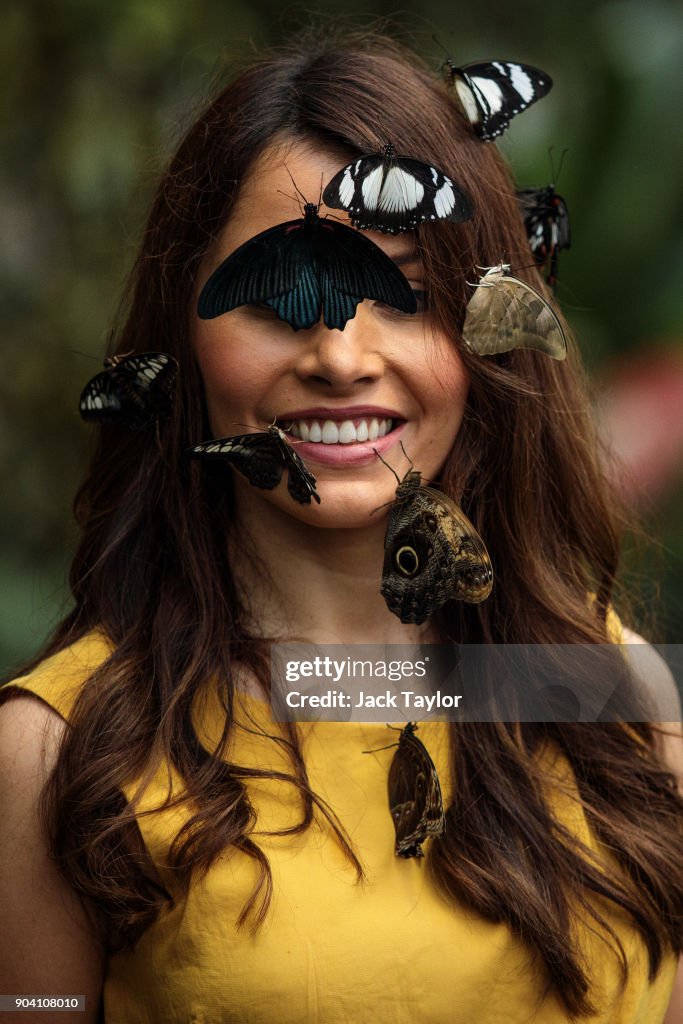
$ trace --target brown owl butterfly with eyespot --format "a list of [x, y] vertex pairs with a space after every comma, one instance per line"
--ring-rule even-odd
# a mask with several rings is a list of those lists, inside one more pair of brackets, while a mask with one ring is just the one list
[[400, 482], [391, 508], [386, 535], [381, 592], [389, 609], [405, 623], [420, 624], [450, 600], [480, 603], [490, 595], [493, 584], [493, 574], [490, 558], [483, 542], [470, 520], [452, 500], [435, 488], [421, 485], [421, 473], [410, 469]]
[[389, 803], [396, 834], [395, 855], [405, 858], [424, 856], [421, 845], [428, 836], [441, 836], [445, 830], [445, 820], [441, 790], [436, 768], [424, 745], [415, 735], [417, 726], [409, 721], [400, 734], [398, 746], [390, 767], [388, 781]]

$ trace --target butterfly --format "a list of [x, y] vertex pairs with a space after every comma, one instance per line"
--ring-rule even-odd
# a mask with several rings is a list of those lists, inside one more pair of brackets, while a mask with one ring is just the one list
[[442, 171], [418, 160], [396, 156], [393, 144], [387, 144], [381, 154], [364, 156], [341, 169], [330, 181], [323, 192], [323, 199], [328, 207], [345, 210], [351, 214], [351, 224], [361, 229], [371, 229], [394, 234], [413, 229], [422, 222], [443, 219], [458, 222], [467, 220], [472, 216], [473, 206], [470, 197]]
[[279, 484], [284, 470], [288, 470], [288, 489], [291, 496], [300, 504], [310, 504], [312, 497], [318, 504], [321, 500], [315, 489], [316, 480], [294, 448], [289, 443], [283, 430], [272, 423], [266, 430], [248, 434], [211, 440], [192, 447], [187, 453], [192, 457], [225, 459], [247, 478], [250, 483], [259, 488], [271, 490]]
[[308, 329], [319, 321], [321, 314], [327, 327], [341, 330], [355, 314], [357, 305], [367, 297], [408, 313], [417, 312], [416, 299], [406, 279], [393, 261], [369, 239], [343, 224], [318, 216], [318, 205], [306, 203], [303, 218], [276, 225], [244, 243], [217, 268], [206, 283], [199, 297], [198, 312], [201, 319], [212, 319], [240, 305], [264, 303], [295, 330]]
[[546, 300], [534, 288], [510, 274], [510, 266], [505, 264], [490, 268], [480, 280], [467, 305], [462, 337], [471, 350], [481, 355], [497, 354], [520, 348], [535, 349], [557, 360], [565, 359], [567, 351], [566, 336], [559, 320]]
[[558, 257], [561, 250], [570, 248], [571, 241], [569, 217], [566, 202], [555, 190], [552, 184], [544, 188], [529, 188], [517, 190], [517, 195], [520, 205], [531, 249], [538, 265], [542, 267], [548, 266], [547, 282], [554, 287], [557, 281]]
[[99, 373], [88, 382], [81, 393], [79, 404], [80, 415], [84, 420], [102, 423], [116, 422], [133, 430], [141, 430], [156, 418], [168, 415], [172, 407], [178, 364], [174, 358], [164, 352], [146, 352], [146, 353], [111, 357], [105, 361], [106, 369]]
[[400, 734], [398, 746], [389, 770], [388, 782], [389, 804], [396, 835], [395, 846], [396, 855], [404, 858], [423, 857], [421, 844], [429, 836], [441, 836], [445, 830], [445, 818], [440, 784], [435, 766], [424, 745], [415, 735], [417, 726], [409, 721]]
[[399, 483], [391, 507], [384, 544], [385, 548], [381, 592], [390, 611], [399, 617], [402, 622], [420, 624], [450, 600], [460, 600], [478, 604], [489, 596], [494, 583], [490, 558], [483, 542], [473, 525], [460, 508], [446, 495], [432, 487], [421, 485], [421, 473], [410, 469]]
[[446, 60], [442, 69], [447, 84], [453, 87], [466, 115], [478, 136], [485, 141], [490, 141], [505, 131], [513, 117], [520, 113], [549, 92], [553, 84], [549, 75], [540, 69], [520, 63], [501, 61], [472, 63], [459, 68], [450, 60]]

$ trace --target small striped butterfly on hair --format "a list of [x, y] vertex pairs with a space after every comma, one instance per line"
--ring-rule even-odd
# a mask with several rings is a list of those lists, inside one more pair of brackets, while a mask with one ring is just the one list
[[328, 328], [343, 330], [347, 321], [355, 316], [358, 304], [365, 299], [375, 300], [406, 313], [416, 313], [416, 299], [406, 279], [394, 262], [368, 238], [345, 225], [319, 216], [317, 204], [305, 203], [303, 218], [279, 224], [248, 240], [222, 262], [203, 287], [198, 302], [198, 316], [203, 319], [213, 319], [241, 305], [265, 305], [296, 331], [313, 327], [322, 318]]
[[262, 489], [272, 490], [280, 483], [284, 471], [288, 470], [288, 492], [300, 504], [310, 504], [312, 497], [319, 504], [321, 499], [316, 491], [316, 479], [287, 439], [284, 431], [272, 423], [266, 430], [252, 433], [211, 440], [192, 447], [188, 451], [189, 457], [225, 460], [243, 475], [252, 485]]
[[540, 293], [525, 282], [513, 276], [509, 264], [488, 268], [480, 279], [468, 303], [462, 333], [463, 340], [470, 349], [480, 355], [492, 355], [523, 348], [539, 351], [557, 360], [563, 360], [567, 353], [567, 341], [561, 323], [549, 304]]
[[376, 230], [387, 233], [396, 234], [413, 229], [424, 221], [445, 220], [461, 222], [471, 218], [473, 211], [472, 201], [465, 191], [441, 170], [416, 159], [396, 156], [393, 144], [388, 143], [382, 153], [363, 156], [344, 167], [335, 175], [324, 189], [323, 200], [329, 208], [347, 210], [354, 226], [363, 230]]
[[119, 424], [132, 430], [141, 430], [154, 420], [168, 415], [172, 408], [178, 365], [174, 357], [162, 352], [144, 353], [110, 357], [105, 362], [106, 369], [95, 376], [86, 384], [80, 396], [79, 409], [82, 418], [90, 422]]
[[484, 141], [492, 140], [504, 132], [513, 118], [549, 92], [553, 84], [552, 80], [546, 72], [532, 66], [515, 62], [501, 61], [471, 63], [459, 68], [448, 58], [441, 67], [447, 86], [452, 87], [468, 119], [477, 135]]
[[402, 858], [423, 857], [422, 843], [429, 836], [439, 837], [445, 832], [445, 819], [441, 789], [436, 768], [426, 748], [416, 735], [417, 725], [409, 721], [401, 731], [397, 749], [389, 769], [388, 784], [390, 810], [396, 834], [395, 853]]
[[557, 282], [559, 251], [569, 249], [571, 242], [569, 215], [565, 200], [555, 190], [555, 185], [551, 184], [544, 188], [528, 188], [516, 190], [531, 249], [538, 265], [547, 269], [546, 281], [553, 288]]

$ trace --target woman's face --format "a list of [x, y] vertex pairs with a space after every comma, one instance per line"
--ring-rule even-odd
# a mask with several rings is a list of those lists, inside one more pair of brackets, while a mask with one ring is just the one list
[[[393, 498], [397, 481], [373, 451], [374, 447], [402, 478], [410, 467], [399, 442], [426, 483], [438, 475], [460, 428], [468, 390], [467, 375], [450, 337], [433, 327], [418, 294], [418, 314], [405, 314], [372, 300], [362, 301], [342, 331], [327, 328], [322, 321], [310, 329], [296, 332], [267, 308], [242, 306], [211, 320], [194, 319], [193, 341], [204, 384], [213, 438], [264, 430], [275, 419], [279, 425], [292, 424], [287, 436], [316, 478], [321, 504], [298, 505], [287, 492], [286, 478], [272, 491], [256, 489], [235, 471], [235, 499], [242, 508], [263, 500], [300, 520], [325, 527], [358, 527], [379, 520], [371, 514]], [[332, 151], [316, 149], [312, 144], [293, 143], [268, 147], [245, 180], [233, 213], [203, 264], [197, 285], [197, 295], [214, 269], [244, 242], [271, 226], [301, 216], [292, 181], [308, 201], [316, 202], [323, 186], [345, 162]], [[419, 293], [425, 287], [411, 232], [395, 236], [371, 232], [367, 235], [398, 264], [413, 289]], [[347, 221], [345, 214], [322, 207], [319, 212]]]

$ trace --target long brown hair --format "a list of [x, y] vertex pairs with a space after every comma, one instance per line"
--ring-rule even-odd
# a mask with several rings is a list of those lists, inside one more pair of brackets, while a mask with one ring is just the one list
[[[444, 634], [470, 643], [603, 643], [619, 555], [619, 529], [600, 466], [576, 349], [562, 365], [523, 350], [487, 360], [470, 355], [459, 336], [475, 267], [508, 262], [540, 290], [508, 172], [495, 146], [480, 142], [436, 75], [391, 40], [369, 35], [343, 38], [328, 34], [252, 63], [203, 111], [184, 137], [159, 185], [130, 282], [127, 317], [118, 334], [116, 352], [164, 350], [180, 361], [178, 401], [173, 415], [144, 436], [102, 427], [88, 475], [74, 506], [83, 535], [70, 573], [75, 606], [41, 656], [59, 651], [96, 627], [108, 635], [115, 651], [81, 692], [46, 797], [55, 855], [73, 884], [96, 904], [108, 924], [111, 946], [134, 943], [169, 899], [134, 831], [135, 813], [121, 796], [122, 787], [145, 775], [153, 753], [167, 758], [185, 781], [195, 812], [171, 848], [180, 895], [230, 845], [261, 862], [261, 884], [242, 914], [262, 918], [269, 898], [269, 863], [250, 835], [255, 820], [245, 783], [256, 774], [223, 759], [232, 721], [235, 660], [264, 675], [264, 644], [250, 635], [225, 551], [232, 499], [224, 475], [183, 458], [188, 445], [209, 436], [201, 381], [188, 339], [191, 302], [199, 261], [228, 218], [242, 182], [256, 158], [275, 137], [312, 140], [356, 156], [390, 141], [451, 173], [474, 200], [475, 214], [467, 224], [435, 224], [417, 233], [435, 322], [450, 333], [472, 377], [466, 416], [439, 484], [459, 502], [485, 538], [497, 572], [493, 596], [482, 605], [457, 608], [441, 619]], [[446, 893], [494, 921], [506, 920], [537, 954], [571, 1014], [590, 1013], [589, 984], [572, 924], [575, 911], [599, 921], [602, 896], [629, 912], [647, 945], [652, 976], [666, 948], [682, 948], [683, 872], [677, 845], [681, 801], [656, 755], [649, 725], [452, 725], [454, 802], [447, 812], [447, 834], [429, 850], [432, 875]], [[551, 817], [535, 753], [550, 739], [571, 763], [588, 821], [624, 868], [620, 876], [607, 872]], [[204, 750], [192, 726], [192, 701], [211, 678], [217, 680], [227, 715], [221, 743], [215, 751]], [[303, 830], [318, 810], [326, 815], [359, 872], [360, 866], [332, 811], [311, 792], [294, 728], [281, 738], [293, 762], [288, 780], [301, 792]]]

